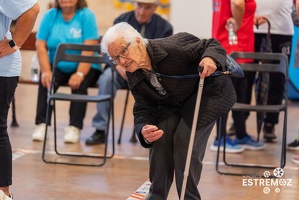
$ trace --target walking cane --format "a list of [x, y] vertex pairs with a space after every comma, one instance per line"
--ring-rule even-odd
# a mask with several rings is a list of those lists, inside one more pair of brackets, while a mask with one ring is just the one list
[[[188, 151], [186, 161], [185, 167], [184, 176], [181, 193], [180, 200], [184, 200], [185, 193], [187, 181], [191, 159], [192, 152], [193, 148], [194, 139], [196, 130], [197, 123], [199, 110], [201, 99], [203, 89], [204, 79], [205, 78], [200, 78], [198, 89], [197, 97], [196, 102], [194, 114], [193, 121], [190, 138], [189, 143]], [[200, 74], [202, 72], [199, 72], [199, 76]]]

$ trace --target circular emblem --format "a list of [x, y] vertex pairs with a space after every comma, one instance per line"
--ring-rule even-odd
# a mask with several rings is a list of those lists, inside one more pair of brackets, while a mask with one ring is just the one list
[[285, 179], [280, 179], [279, 181], [279, 185], [284, 186], [286, 186], [287, 182]]
[[278, 193], [280, 192], [280, 189], [279, 188], [275, 188], [275, 192]]
[[265, 171], [263, 174], [264, 177], [267, 178], [271, 176], [269, 175], [271, 175], [269, 171]]
[[278, 178], [283, 176], [284, 172], [282, 168], [275, 168], [273, 171], [274, 176]]
[[269, 187], [265, 187], [263, 190], [264, 194], [269, 194], [270, 192], [270, 188]]

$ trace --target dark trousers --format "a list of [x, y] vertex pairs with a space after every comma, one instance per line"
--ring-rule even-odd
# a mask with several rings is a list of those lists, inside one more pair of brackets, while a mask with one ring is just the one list
[[[46, 123], [46, 119], [47, 105], [47, 95], [48, 91], [47, 88], [43, 87], [41, 81], [39, 81], [38, 96], [36, 116], [35, 122], [37, 125], [42, 123]], [[84, 128], [83, 127], [83, 120], [85, 116], [86, 108], [87, 103], [75, 102], [71, 102], [69, 111], [70, 119], [69, 125], [74, 126], [80, 129]], [[94, 86], [96, 83], [99, 76], [101, 72], [92, 68], [91, 68], [89, 72], [85, 77], [80, 86], [77, 90], [72, 90], [73, 95], [74, 94], [87, 94], [87, 91], [88, 87]], [[58, 91], [56, 90], [61, 86], [65, 85], [69, 82], [68, 81], [73, 73], [64, 73], [57, 69], [56, 69], [54, 74], [55, 78], [55, 86], [54, 91]], [[49, 120], [50, 118], [51, 120], [52, 107], [50, 107], [50, 113]], [[50, 120], [47, 123], [48, 124], [50, 125]]]
[[[239, 139], [243, 139], [247, 135], [246, 126], [246, 116], [247, 116], [245, 112], [236, 111], [232, 111], [232, 116], [236, 133], [236, 137]], [[247, 84], [247, 72], [244, 72], [244, 77], [242, 78], [233, 78], [232, 76], [232, 80], [237, 96], [237, 100], [236, 102], [240, 103], [244, 103], [246, 102], [246, 98], [247, 90], [246, 92]], [[221, 135], [225, 137], [226, 131], [227, 120], [228, 116], [227, 115], [222, 117]], [[217, 120], [217, 134], [220, 127], [220, 126]], [[217, 140], [217, 135], [216, 138]]]
[[[177, 112], [158, 124], [158, 128], [163, 130], [164, 134], [159, 140], [155, 141], [150, 149], [149, 157], [150, 163], [150, 168], [149, 175], [151, 183], [150, 191], [147, 200], [166, 200], [175, 175], [178, 196], [180, 196], [181, 192], [184, 175], [185, 166], [188, 149], [191, 130], [186, 124], [178, 112]], [[208, 139], [215, 123], [211, 123], [211, 124], [196, 131], [193, 150], [191, 160], [185, 195], [185, 200], [200, 200], [201, 198], [197, 187], [200, 179], [202, 168], [202, 162], [205, 152]]]
[[12, 151], [8, 133], [7, 130], [7, 122], [8, 112], [12, 98], [13, 98], [18, 81], [18, 77], [0, 77], [0, 187], [6, 187], [12, 184]]
[[[284, 95], [285, 83], [285, 79], [283, 75], [279, 73], [270, 73], [269, 76], [269, 81], [268, 100], [267, 104], [270, 105], [277, 105], [282, 103], [283, 95]], [[289, 61], [290, 60], [290, 56], [292, 43], [292, 36], [283, 35], [271, 34], [272, 48], [272, 52], [277, 53], [282, 53], [288, 56]], [[250, 103], [252, 95], [252, 86], [254, 82], [255, 78], [255, 73], [248, 73], [247, 76], [248, 86], [246, 98], [246, 103]], [[278, 124], [279, 113], [266, 113], [266, 117], [264, 121], [266, 123]], [[255, 52], [260, 52], [262, 40], [264, 38], [266, 38], [266, 34], [257, 34], [256, 32], [255, 37]]]
[[[236, 137], [240, 139], [242, 139], [247, 135], [246, 126], [246, 112], [234, 111], [232, 113], [232, 117], [233, 119], [236, 132]], [[247, 78], [247, 74], [245, 71], [244, 76], [244, 78], [232, 78], [232, 80], [234, 87], [236, 91], [237, 97], [237, 102], [240, 103], [245, 103], [246, 99]], [[244, 89], [245, 87], [245, 91]]]

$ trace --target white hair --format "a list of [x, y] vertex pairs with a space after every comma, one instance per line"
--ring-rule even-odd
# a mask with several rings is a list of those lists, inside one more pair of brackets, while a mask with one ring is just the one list
[[131, 43], [136, 42], [136, 37], [137, 39], [138, 37], [145, 47], [146, 46], [148, 42], [148, 40], [143, 38], [142, 37], [139, 32], [126, 22], [120, 22], [109, 28], [105, 34], [104, 35], [101, 42], [101, 49], [102, 53], [105, 53], [109, 55], [108, 50], [108, 46], [112, 43], [118, 40], [123, 40], [127, 43]]

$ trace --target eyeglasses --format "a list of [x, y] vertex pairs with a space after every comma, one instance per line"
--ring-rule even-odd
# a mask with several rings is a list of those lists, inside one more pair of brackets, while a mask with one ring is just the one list
[[124, 48], [120, 51], [119, 55], [115, 56], [116, 57], [111, 57], [110, 62], [116, 65], [120, 62], [120, 58], [126, 58], [129, 54], [128, 48], [131, 43], [128, 43], [125, 48]]

